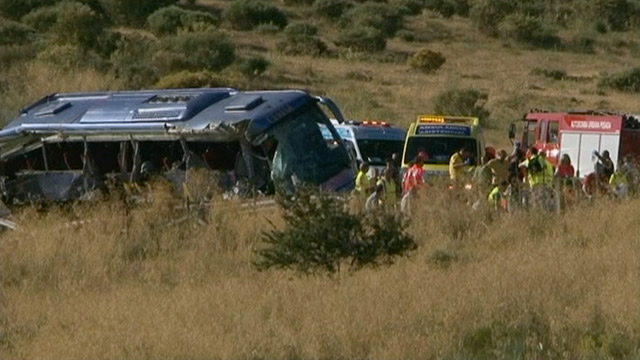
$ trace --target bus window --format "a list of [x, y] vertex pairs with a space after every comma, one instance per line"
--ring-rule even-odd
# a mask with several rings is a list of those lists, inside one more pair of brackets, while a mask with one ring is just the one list
[[557, 121], [549, 121], [548, 128], [548, 129], [547, 143], [557, 143], [558, 141], [559, 127], [559, 122]]

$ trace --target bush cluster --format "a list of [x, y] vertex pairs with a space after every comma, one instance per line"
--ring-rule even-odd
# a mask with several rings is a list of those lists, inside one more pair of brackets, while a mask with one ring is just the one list
[[182, 70], [188, 70], [192, 71], [205, 70], [218, 71], [230, 65], [235, 59], [235, 47], [222, 33], [212, 30], [207, 31], [182, 33], [181, 34], [162, 38], [159, 43], [159, 48], [154, 57], [154, 64], [159, 71], [165, 73]]
[[268, 60], [260, 56], [250, 57], [251, 58], [243, 59], [239, 64], [239, 68], [241, 73], [247, 78], [252, 79], [257, 77], [261, 75], [266, 71], [270, 64]]
[[353, 6], [353, 3], [348, 0], [316, 0], [313, 5], [313, 7], [316, 13], [330, 20], [335, 21], [339, 20], [344, 13]]
[[468, 16], [471, 5], [470, 6], [469, 0], [425, 0], [425, 7], [430, 10], [434, 11], [446, 18], [453, 16], [453, 15]]
[[396, 31], [400, 29], [405, 14], [400, 8], [392, 6], [388, 4], [368, 2], [352, 8], [345, 13], [341, 21], [343, 27], [350, 27], [354, 28], [365, 27], [370, 27], [376, 29], [387, 37], [393, 36]]
[[474, 116], [479, 118], [482, 120], [486, 120], [490, 114], [489, 112], [484, 106], [488, 98], [488, 94], [479, 90], [470, 88], [466, 89], [449, 89], [439, 93], [434, 100], [434, 109], [436, 113], [445, 114], [452, 114], [466, 116]]
[[281, 28], [285, 27], [288, 22], [286, 15], [276, 7], [268, 3], [261, 0], [236, 0], [231, 2], [224, 12], [224, 17], [231, 25], [235, 30], [250, 30], [261, 24], [273, 24]]
[[505, 39], [511, 39], [523, 43], [542, 48], [549, 48], [558, 47], [561, 42], [560, 38], [556, 35], [556, 30], [550, 27], [536, 18], [520, 13], [516, 13], [506, 16], [498, 27], [499, 35]]
[[425, 73], [432, 73], [436, 71], [446, 62], [446, 58], [440, 53], [426, 49], [422, 49], [414, 54], [410, 59], [409, 63], [413, 68], [421, 71]]
[[219, 21], [213, 14], [207, 12], [199, 11], [186, 10], [176, 6], [169, 6], [158, 10], [149, 16], [147, 20], [150, 30], [155, 34], [160, 36], [176, 34], [181, 28], [193, 29], [199, 26], [209, 26], [213, 27], [217, 25]]
[[14, 21], [0, 18], [0, 45], [19, 45], [24, 44], [30, 42], [35, 34], [35, 30], [32, 28], [21, 23]]
[[392, 263], [396, 257], [404, 256], [417, 248], [414, 239], [405, 232], [407, 224], [403, 218], [393, 213], [378, 213], [365, 216], [350, 213], [346, 208], [344, 200], [327, 193], [303, 189], [292, 198], [280, 196], [278, 202], [283, 211], [285, 225], [284, 229], [274, 229], [264, 232], [262, 237], [265, 247], [257, 251], [258, 258], [254, 264], [260, 269], [278, 268], [295, 270], [305, 274], [323, 272], [331, 274], [339, 271], [342, 265], [347, 264], [352, 270]]
[[341, 30], [338, 40], [337, 40], [335, 45], [356, 51], [371, 52], [383, 51], [386, 47], [386, 39], [382, 32], [375, 28], [371, 27], [356, 27], [354, 28], [349, 28]]
[[318, 31], [314, 26], [306, 24], [289, 24], [284, 31], [285, 39], [279, 41], [276, 45], [277, 50], [282, 53], [290, 55], [301, 55], [320, 56], [326, 53], [328, 48], [324, 42], [316, 36]]
[[600, 80], [600, 86], [606, 87], [621, 91], [633, 93], [640, 93], [640, 67], [636, 67], [620, 72], [605, 76]]
[[128, 0], [99, 0], [100, 4], [105, 11], [114, 22], [127, 25], [141, 27], [145, 25], [147, 17], [158, 9], [178, 3], [179, 0], [138, 0], [134, 1]]

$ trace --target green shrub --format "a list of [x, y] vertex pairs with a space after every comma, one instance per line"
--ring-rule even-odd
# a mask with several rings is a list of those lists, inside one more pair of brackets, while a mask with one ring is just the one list
[[184, 70], [194, 71], [205, 70], [218, 71], [230, 65], [235, 59], [235, 47], [222, 33], [211, 30], [212, 31], [182, 33], [178, 35], [165, 37], [161, 41], [159, 45], [159, 50], [154, 56], [154, 63], [159, 70], [163, 73], [169, 73]]
[[456, 3], [452, 0], [425, 0], [425, 7], [430, 10], [438, 13], [446, 18], [453, 16], [456, 12]]
[[160, 36], [176, 34], [179, 29], [184, 28], [192, 28], [198, 24], [206, 26], [216, 26], [219, 21], [213, 14], [207, 12], [199, 11], [186, 10], [176, 6], [170, 6], [157, 10], [148, 17], [147, 21], [149, 25], [149, 29], [155, 34]]
[[0, 45], [19, 45], [24, 44], [29, 42], [33, 39], [36, 31], [32, 28], [15, 21], [0, 18]]
[[417, 15], [421, 13], [424, 7], [424, 1], [420, 0], [389, 0], [389, 4], [396, 7], [403, 7], [407, 9], [409, 15]]
[[625, 31], [630, 27], [634, 10], [636, 10], [635, 6], [639, 6], [637, 2], [632, 0], [594, 0], [598, 17], [604, 19], [610, 30], [615, 31]]
[[407, 42], [413, 42], [415, 39], [415, 35], [412, 31], [408, 30], [401, 30], [396, 33], [396, 35], [397, 37]]
[[341, 30], [339, 37], [336, 43], [337, 46], [360, 52], [375, 52], [384, 50], [386, 46], [386, 39], [382, 32], [375, 28], [369, 27], [355, 27]]
[[581, 33], [577, 33], [566, 40], [563, 46], [565, 50], [578, 53], [591, 54], [595, 53], [595, 48], [597, 43], [596, 39], [593, 35], [589, 34]]
[[38, 7], [46, 5], [50, 5], [51, 0], [0, 0], [0, 14], [5, 17], [16, 20], [20, 19], [22, 17], [34, 9]]
[[199, 71], [195, 72], [187, 71], [181, 71], [179, 72], [170, 74], [160, 78], [154, 87], [162, 89], [189, 88], [218, 87], [224, 87], [229, 86], [224, 79], [215, 73], [210, 71]]
[[531, 73], [535, 75], [538, 75], [556, 80], [564, 80], [568, 78], [567, 72], [565, 70], [561, 69], [550, 69], [538, 68], [534, 68]]
[[635, 67], [621, 72], [601, 77], [603, 78], [600, 81], [599, 85], [621, 91], [633, 93], [640, 93], [640, 67]]
[[516, 0], [475, 0], [472, 4], [470, 11], [470, 16], [476, 27], [482, 32], [491, 36], [499, 36], [498, 26], [504, 18], [516, 11], [518, 4]]
[[469, 0], [425, 0], [425, 8], [438, 13], [444, 17], [447, 18], [457, 14], [461, 16], [468, 16], [470, 7]]
[[155, 69], [152, 63], [152, 57], [155, 47], [154, 41], [144, 36], [134, 33], [120, 37], [117, 42], [116, 48], [110, 56], [111, 70], [112, 75], [123, 82], [127, 88], [136, 89], [147, 87], [156, 82], [157, 76]]
[[330, 20], [339, 20], [342, 15], [349, 9], [353, 7], [353, 3], [347, 0], [316, 0], [313, 5], [313, 7], [316, 13]]
[[52, 26], [50, 31], [55, 37], [58, 42], [62, 44], [76, 44], [88, 48], [93, 47], [98, 38], [104, 34], [104, 24], [100, 15], [87, 5], [78, 2], [64, 1], [56, 5], [58, 16], [57, 20]]
[[8, 68], [12, 65], [17, 63], [24, 62], [28, 61], [36, 57], [38, 51], [38, 47], [33, 44], [25, 44], [23, 45], [0, 45], [0, 63], [4, 67]]
[[476, 116], [483, 120], [487, 119], [490, 113], [484, 107], [484, 106], [488, 98], [488, 93], [474, 89], [457, 89], [453, 88], [441, 92], [434, 98], [434, 109], [437, 114], [446, 114], [468, 116]]
[[282, 28], [287, 25], [287, 18], [285, 14], [276, 7], [268, 3], [261, 0], [235, 0], [226, 8], [223, 14], [224, 18], [229, 22], [234, 29], [239, 30], [250, 30], [261, 24], [273, 24]]
[[508, 39], [538, 47], [547, 48], [558, 47], [561, 42], [554, 29], [546, 25], [536, 18], [519, 13], [506, 16], [498, 26], [499, 33], [502, 38]]
[[409, 62], [410, 66], [425, 73], [432, 73], [436, 71], [446, 62], [446, 58], [440, 53], [426, 49], [422, 49], [417, 52], [410, 58]]
[[348, 10], [344, 15], [341, 24], [344, 28], [358, 28], [360, 29], [370, 27], [378, 30], [385, 36], [389, 37], [394, 35], [396, 31], [400, 29], [403, 20], [404, 14], [399, 8], [391, 6], [387, 4], [377, 3], [365, 3]]
[[144, 26], [148, 16], [160, 8], [176, 4], [180, 0], [137, 0], [133, 1], [129, 0], [99, 0], [100, 4], [112, 20], [117, 23], [140, 27]]
[[301, 55], [320, 56], [327, 52], [327, 45], [321, 40], [315, 36], [318, 31], [316, 27], [306, 24], [289, 24], [284, 31], [285, 39], [279, 41], [276, 45], [277, 50], [282, 53], [289, 55]]
[[297, 23], [295, 24], [291, 24], [287, 26], [284, 30], [284, 35], [290, 38], [305, 36], [314, 36], [318, 34], [318, 29], [314, 26], [309, 24], [301, 23]]
[[285, 225], [284, 229], [273, 229], [263, 232], [262, 237], [265, 246], [257, 251], [258, 259], [253, 263], [261, 270], [273, 268], [290, 269], [306, 274], [322, 272], [333, 273], [339, 271], [342, 265], [347, 263], [352, 270], [392, 263], [396, 257], [405, 256], [417, 247], [416, 243], [405, 231], [407, 223], [402, 217], [391, 213], [374, 213], [363, 216], [351, 213], [346, 209], [344, 200], [328, 193], [302, 189], [292, 198], [282, 196], [278, 198], [278, 202], [283, 211]]
[[25, 15], [21, 20], [24, 23], [40, 32], [46, 32], [50, 30], [56, 23], [58, 19], [59, 13], [59, 8], [56, 6], [46, 6], [34, 10]]
[[269, 23], [267, 24], [262, 24], [258, 25], [255, 29], [255, 31], [261, 34], [268, 35], [273, 35], [278, 33], [281, 29], [281, 28], [276, 25]]
[[240, 62], [239, 67], [240, 72], [247, 78], [252, 79], [259, 76], [265, 72], [269, 66], [270, 62], [264, 58], [259, 56], [244, 59]]
[[53, 45], [38, 53], [37, 59], [53, 66], [71, 71], [75, 69], [90, 68], [100, 70], [106, 70], [109, 63], [94, 51], [86, 49], [76, 45], [66, 44], [68, 45]]
[[306, 6], [310, 5], [315, 1], [313, 0], [282, 0], [283, 4], [287, 6], [297, 6], [306, 5]]
[[287, 55], [298, 55], [321, 56], [327, 53], [328, 49], [327, 44], [317, 37], [309, 36], [305, 37], [289, 38], [281, 40], [276, 43], [276, 50]]

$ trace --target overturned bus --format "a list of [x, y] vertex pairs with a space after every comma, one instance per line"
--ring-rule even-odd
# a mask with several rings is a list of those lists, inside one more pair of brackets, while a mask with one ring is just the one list
[[[224, 189], [243, 187], [246, 195], [260, 191], [268, 193], [277, 185], [290, 192], [302, 183], [316, 185], [327, 190], [347, 190], [353, 187], [354, 165], [344, 145], [320, 104], [330, 111], [333, 118], [342, 119], [339, 109], [329, 98], [311, 96], [303, 91], [257, 91], [243, 92], [225, 88], [191, 89], [52, 94], [21, 110], [19, 115], [0, 131], [0, 186], [5, 202], [12, 203], [39, 201], [62, 201], [76, 199], [91, 191], [102, 188], [110, 180], [125, 183], [135, 182], [153, 175], [166, 175], [175, 185], [185, 181], [191, 169], [208, 169], [215, 173], [218, 185]], [[326, 142], [319, 128], [321, 124], [329, 129], [336, 141]]]

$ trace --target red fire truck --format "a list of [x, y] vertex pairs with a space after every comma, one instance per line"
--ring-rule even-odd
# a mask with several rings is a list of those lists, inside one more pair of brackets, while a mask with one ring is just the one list
[[[533, 146], [546, 152], [548, 160], [555, 166], [558, 162], [562, 154], [569, 154], [578, 176], [582, 177], [592, 172], [594, 168], [593, 151], [601, 152], [608, 150], [612, 159], [615, 161], [627, 155], [632, 155], [636, 158], [640, 157], [640, 116], [593, 111], [585, 112], [555, 112], [533, 111], [524, 116], [522, 138], [516, 140], [523, 149]], [[511, 139], [515, 139], [515, 124], [512, 124], [509, 133]]]

